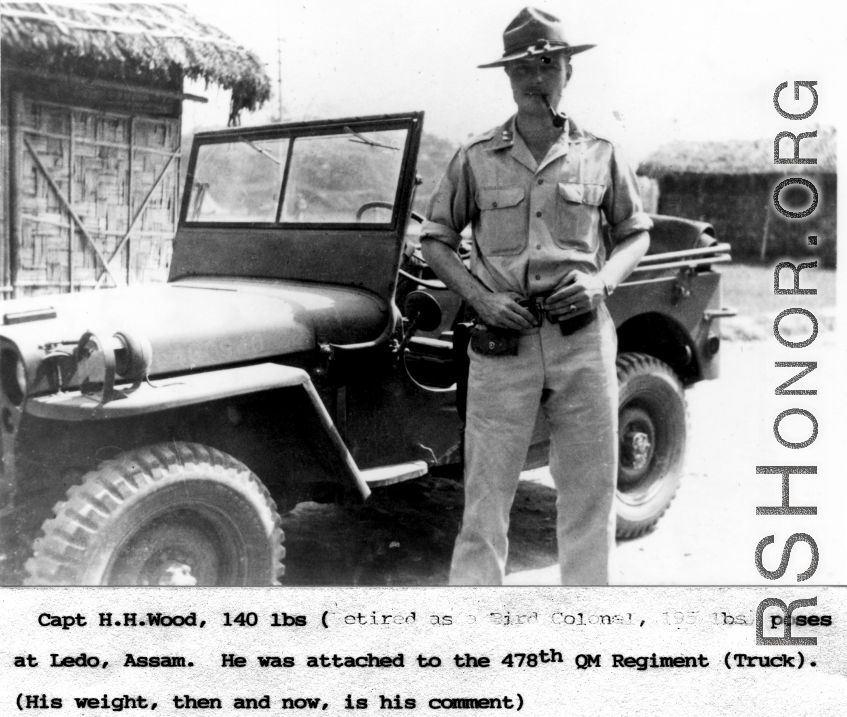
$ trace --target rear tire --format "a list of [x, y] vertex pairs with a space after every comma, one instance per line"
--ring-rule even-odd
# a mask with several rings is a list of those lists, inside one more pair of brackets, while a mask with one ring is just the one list
[[66, 500], [54, 506], [55, 517], [44, 522], [43, 536], [35, 541], [33, 557], [26, 563], [28, 585], [218, 585], [237, 586], [278, 584], [284, 554], [282, 531], [276, 505], [258, 478], [244, 464], [219, 451], [199, 444], [171, 443], [139, 449], [105, 462], [83, 477], [81, 484], [69, 489]]
[[638, 353], [624, 353], [617, 358], [617, 371], [619, 386], [619, 463], [616, 504], [617, 514], [617, 538], [624, 539], [639, 537], [652, 529], [665, 512], [675, 496], [682, 477], [687, 431], [687, 405], [682, 384], [670, 366], [652, 356]]

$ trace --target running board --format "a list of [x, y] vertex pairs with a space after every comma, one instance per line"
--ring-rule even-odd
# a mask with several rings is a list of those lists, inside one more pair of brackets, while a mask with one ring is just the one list
[[361, 474], [368, 486], [372, 488], [385, 486], [421, 477], [428, 473], [428, 466], [426, 462], [422, 461], [413, 461], [411, 462], [387, 466], [360, 471]]

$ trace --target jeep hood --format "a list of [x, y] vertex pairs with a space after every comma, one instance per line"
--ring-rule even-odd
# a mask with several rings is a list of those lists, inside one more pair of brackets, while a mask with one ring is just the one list
[[[3, 336], [17, 345], [31, 378], [48, 345], [63, 342], [66, 351], [88, 331], [105, 338], [119, 332], [131, 332], [147, 339], [152, 347], [151, 375], [174, 373], [258, 360], [312, 350], [320, 343], [346, 344], [372, 340], [381, 335], [392, 315], [383, 301], [366, 291], [341, 287], [274, 282], [192, 278], [167, 284], [29, 298], [2, 303]], [[33, 311], [46, 313], [48, 317], [10, 325], [10, 317]], [[56, 318], [49, 317], [51, 308]]]

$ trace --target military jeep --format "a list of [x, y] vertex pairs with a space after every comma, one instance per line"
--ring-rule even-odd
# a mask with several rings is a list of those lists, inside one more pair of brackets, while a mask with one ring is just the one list
[[[2, 535], [6, 554], [19, 557], [26, 584], [275, 585], [283, 574], [284, 547], [279, 515], [299, 502], [364, 500], [374, 488], [440, 471], [461, 474], [461, 417], [467, 369], [460, 301], [428, 270], [415, 243], [418, 216], [411, 213], [423, 113], [229, 129], [195, 136], [167, 284], [8, 301], [0, 308], [0, 422]], [[720, 277], [711, 266], [730, 258], [707, 224], [657, 217], [651, 252], [608, 302], [618, 330], [620, 397], [619, 537], [634, 537], [652, 528], [670, 503], [680, 482], [686, 437], [685, 387], [718, 374], [718, 317], [731, 313], [720, 305]], [[539, 420], [526, 467], [543, 465], [547, 459], [547, 436]]]

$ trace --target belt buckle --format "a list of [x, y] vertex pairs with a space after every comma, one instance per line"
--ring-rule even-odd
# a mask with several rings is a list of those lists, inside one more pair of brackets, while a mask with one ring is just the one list
[[537, 324], [541, 325], [542, 319], [551, 320], [548, 313], [543, 307], [544, 301], [544, 296], [534, 296], [518, 300], [517, 303], [522, 307], [528, 310], [533, 316]]
[[551, 323], [556, 323], [556, 320], [551, 316], [549, 311], [544, 308], [544, 304], [548, 295], [550, 294], [544, 294], [546, 295], [535, 297], [535, 299], [539, 313], [541, 317]]

